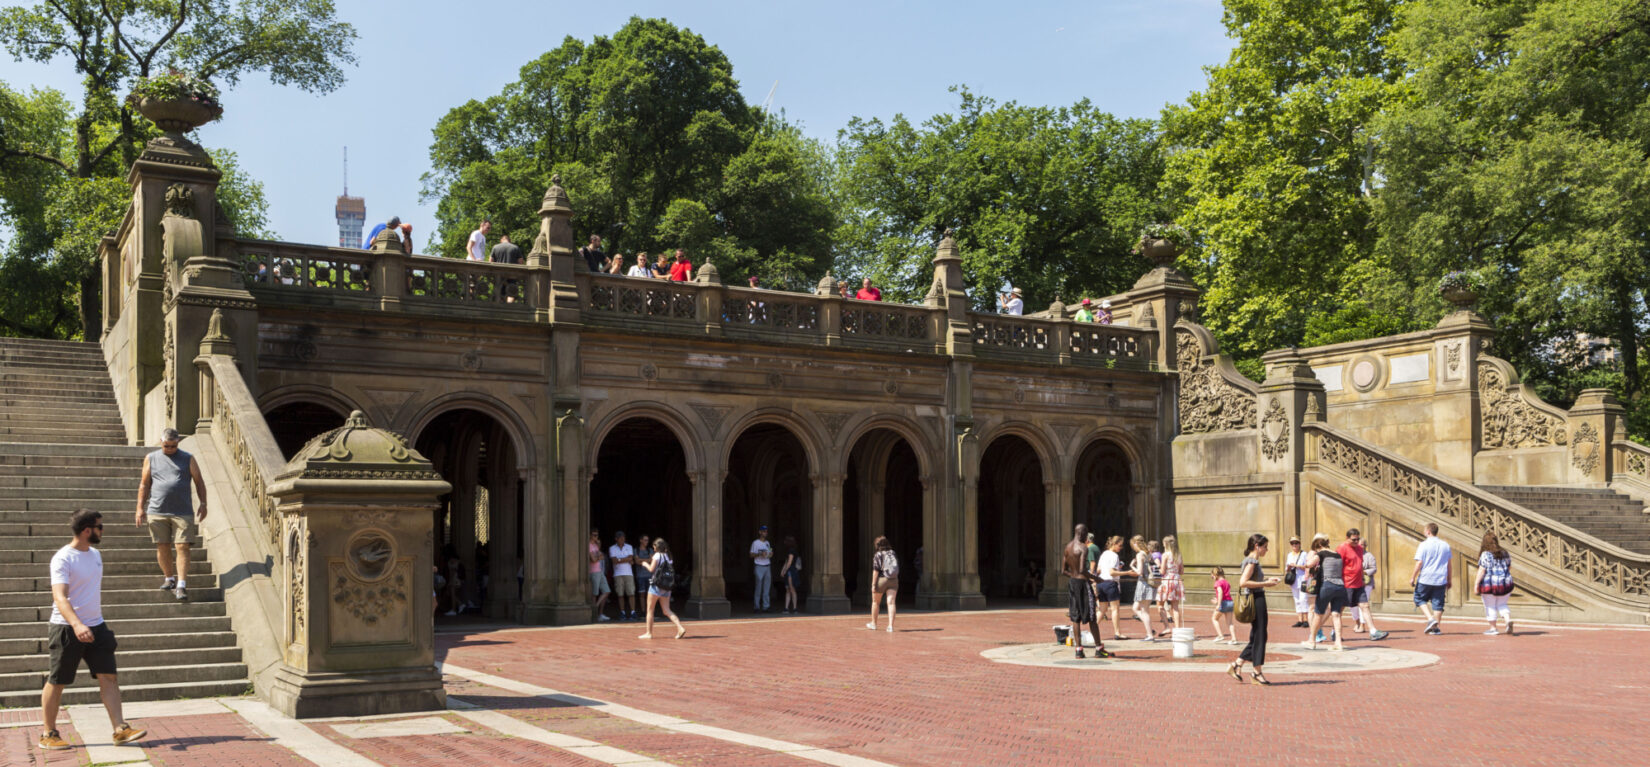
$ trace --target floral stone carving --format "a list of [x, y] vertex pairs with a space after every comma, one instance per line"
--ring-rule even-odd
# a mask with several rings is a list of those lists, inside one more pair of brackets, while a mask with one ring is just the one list
[[1258, 408], [1255, 396], [1226, 381], [1211, 359], [1206, 359], [1200, 344], [1191, 331], [1177, 331], [1177, 363], [1180, 376], [1178, 400], [1180, 433], [1206, 433], [1253, 428]]
[[1482, 409], [1481, 438], [1485, 449], [1539, 447], [1567, 444], [1566, 430], [1560, 418], [1543, 412], [1523, 400], [1516, 385], [1508, 383], [1498, 367], [1482, 361], [1477, 368]]
[[1288, 454], [1288, 442], [1289, 430], [1287, 413], [1279, 397], [1272, 398], [1261, 423], [1261, 446], [1263, 454], [1269, 460], [1280, 460]]
[[341, 575], [337, 577], [334, 586], [333, 601], [354, 617], [369, 625], [376, 623], [398, 605], [406, 603], [408, 597], [404, 575], [398, 573], [393, 577], [377, 583], [360, 583]]

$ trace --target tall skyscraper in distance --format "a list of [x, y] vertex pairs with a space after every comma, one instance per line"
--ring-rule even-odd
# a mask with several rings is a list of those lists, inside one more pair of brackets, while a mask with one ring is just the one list
[[339, 228], [339, 246], [346, 248], [359, 248], [363, 247], [362, 238], [365, 219], [365, 203], [363, 197], [353, 197], [348, 194], [347, 177], [347, 147], [344, 147], [344, 185], [343, 194], [337, 197], [335, 209], [336, 220]]

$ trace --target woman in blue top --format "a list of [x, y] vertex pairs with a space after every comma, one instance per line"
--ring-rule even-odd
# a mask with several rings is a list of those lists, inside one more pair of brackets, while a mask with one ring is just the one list
[[1505, 634], [1514, 634], [1513, 620], [1508, 605], [1508, 598], [1513, 588], [1510, 554], [1498, 544], [1498, 540], [1493, 533], [1486, 533], [1483, 538], [1478, 562], [1479, 568], [1475, 589], [1481, 596], [1485, 610], [1485, 618], [1489, 626], [1486, 635], [1498, 635], [1497, 622], [1498, 617], [1505, 620], [1506, 625]]

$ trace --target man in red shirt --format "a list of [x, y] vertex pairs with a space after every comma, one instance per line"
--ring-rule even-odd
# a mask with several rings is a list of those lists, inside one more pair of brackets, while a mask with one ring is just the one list
[[869, 278], [865, 278], [862, 283], [862, 288], [856, 293], [856, 298], [860, 300], [871, 301], [881, 301], [881, 292], [878, 288], [874, 287], [872, 282]]
[[675, 251], [675, 261], [672, 265], [670, 270], [669, 277], [670, 281], [686, 282], [690, 280], [691, 275], [692, 265], [688, 260], [682, 248]]
[[1387, 632], [1379, 631], [1374, 627], [1372, 612], [1369, 608], [1369, 597], [1365, 588], [1364, 565], [1364, 549], [1361, 545], [1361, 534], [1357, 528], [1352, 528], [1347, 531], [1347, 539], [1336, 549], [1342, 558], [1343, 576], [1349, 604], [1355, 608], [1361, 603], [1363, 604], [1363, 616], [1371, 641], [1378, 641], [1388, 636]]

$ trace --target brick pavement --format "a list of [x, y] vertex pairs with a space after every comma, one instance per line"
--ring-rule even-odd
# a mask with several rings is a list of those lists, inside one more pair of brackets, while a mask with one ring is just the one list
[[277, 767], [302, 766], [309, 763], [251, 726], [237, 715], [227, 712], [222, 714], [172, 717], [151, 717], [140, 719], [137, 725], [148, 729], [148, 735], [138, 744], [153, 767]]

